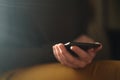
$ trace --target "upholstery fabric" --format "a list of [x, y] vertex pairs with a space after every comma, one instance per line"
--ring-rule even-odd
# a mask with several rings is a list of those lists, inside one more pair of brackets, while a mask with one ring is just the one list
[[7, 73], [6, 74], [2, 76], [0, 80], [120, 80], [120, 61], [104, 60], [105, 61], [100, 61], [94, 62], [86, 67], [82, 69], [73, 69], [69, 67], [67, 67], [58, 63], [54, 63], [48, 64], [39, 65], [32, 67], [20, 69]]

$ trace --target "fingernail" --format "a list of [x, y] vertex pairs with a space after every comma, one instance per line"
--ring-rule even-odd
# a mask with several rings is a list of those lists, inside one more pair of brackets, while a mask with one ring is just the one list
[[73, 49], [73, 46], [71, 46], [70, 49]]

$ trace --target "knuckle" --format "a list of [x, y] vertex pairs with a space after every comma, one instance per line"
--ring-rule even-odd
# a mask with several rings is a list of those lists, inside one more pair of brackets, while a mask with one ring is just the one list
[[71, 63], [75, 63], [76, 61], [73, 59], [70, 60]]
[[88, 60], [88, 64], [90, 64], [92, 61], [93, 60]]
[[61, 54], [63, 54], [63, 51], [61, 50], [58, 52]]
[[83, 61], [84, 60], [88, 60], [88, 57], [86, 56], [82, 56]]
[[82, 62], [81, 64], [78, 64], [79, 68], [83, 68], [87, 65], [86, 62]]
[[81, 64], [80, 67], [83, 68], [87, 65], [85, 64]]

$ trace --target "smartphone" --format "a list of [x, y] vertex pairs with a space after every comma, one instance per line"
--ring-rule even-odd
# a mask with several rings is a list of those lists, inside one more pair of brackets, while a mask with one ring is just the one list
[[78, 57], [78, 55], [71, 50], [70, 47], [73, 46], [77, 46], [86, 51], [89, 49], [93, 48], [97, 48], [100, 47], [100, 43], [98, 42], [90, 43], [78, 42], [69, 42], [65, 44], [64, 44], [66, 48], [71, 54], [72, 55], [76, 57]]

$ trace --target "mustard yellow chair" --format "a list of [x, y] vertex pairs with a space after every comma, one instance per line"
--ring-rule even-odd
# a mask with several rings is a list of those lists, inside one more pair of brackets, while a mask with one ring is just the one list
[[113, 61], [103, 60], [105, 61], [98, 61], [94, 62], [83, 69], [73, 69], [69, 67], [67, 67], [58, 63], [54, 63], [48, 64], [39, 65], [27, 68], [20, 69], [8, 72], [3, 75], [0, 80], [120, 80], [120, 61], [115, 61], [111, 60]]

